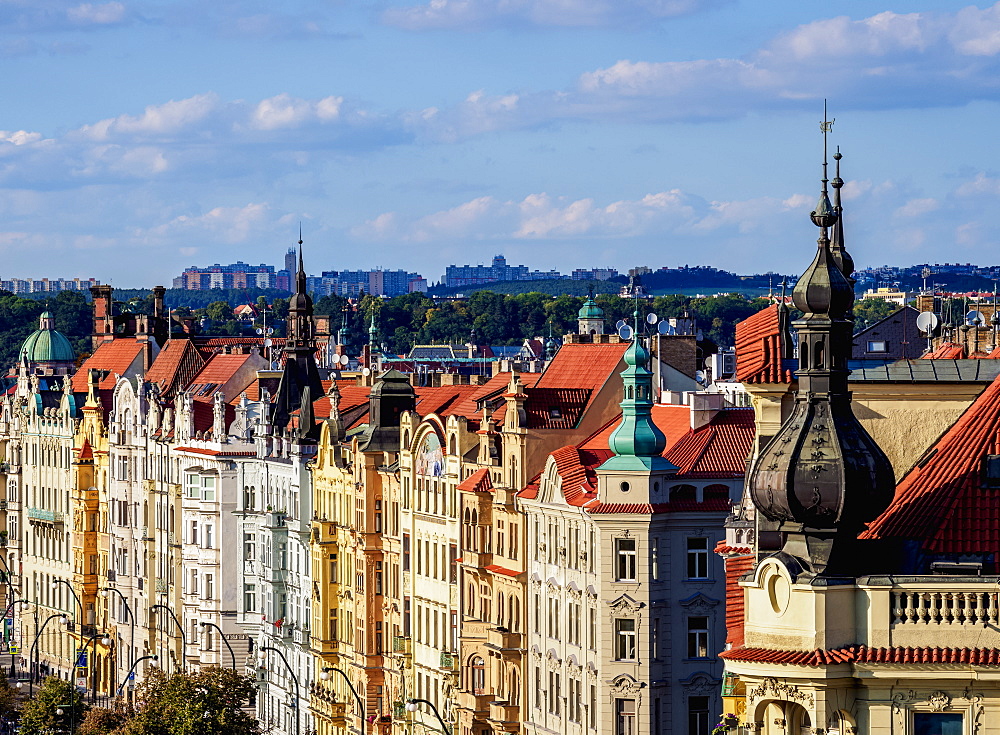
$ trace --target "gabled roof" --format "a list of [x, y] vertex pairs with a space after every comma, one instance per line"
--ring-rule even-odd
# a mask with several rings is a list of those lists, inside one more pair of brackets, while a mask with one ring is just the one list
[[456, 487], [460, 492], [490, 492], [493, 490], [492, 479], [488, 468], [481, 468], [473, 473]]
[[728, 409], [721, 411], [706, 425], [690, 432], [664, 452], [664, 457], [679, 468], [676, 478], [742, 478], [745, 474], [755, 432], [754, 413], [751, 408], [738, 409]]
[[246, 362], [250, 358], [250, 354], [215, 354], [210, 356], [208, 360], [192, 380], [190, 385], [192, 389], [198, 389], [209, 385], [220, 386], [229, 381]]
[[782, 346], [781, 341], [788, 337], [781, 335], [779, 308], [776, 303], [764, 309], [736, 324], [735, 348], [736, 352], [736, 380], [745, 383], [791, 383], [793, 379], [792, 370], [782, 361]]
[[536, 384], [536, 388], [557, 389], [565, 388], [594, 390], [603, 386], [608, 379], [614, 375], [630, 343], [625, 341], [617, 343], [565, 343], [558, 351]]
[[177, 339], [168, 341], [161, 350], [145, 375], [145, 379], [159, 387], [161, 397], [170, 400], [178, 390], [183, 390], [204, 365], [205, 361], [189, 340]]
[[113, 391], [116, 380], [115, 375], [125, 375], [130, 367], [140, 359], [144, 346], [133, 338], [119, 338], [111, 341], [101, 343], [91, 356], [82, 364], [72, 378], [72, 391], [76, 393], [86, 393], [88, 389], [88, 376], [90, 369], [105, 371], [109, 374], [99, 383], [99, 388]]
[[861, 538], [874, 539], [900, 538], [920, 541], [927, 551], [942, 553], [1000, 553], [1000, 488], [985, 487], [982, 465], [986, 455], [1000, 454], [1000, 378], [996, 378], [977, 399], [898, 484], [894, 499], [888, 508], [861, 533]]

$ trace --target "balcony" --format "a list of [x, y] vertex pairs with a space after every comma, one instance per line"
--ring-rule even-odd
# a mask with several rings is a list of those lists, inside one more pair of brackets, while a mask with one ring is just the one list
[[393, 636], [392, 647], [392, 652], [395, 654], [410, 655], [412, 652], [412, 642], [410, 637], [398, 636]]
[[30, 507], [26, 510], [29, 520], [35, 520], [53, 524], [60, 523], [64, 523], [64, 513], [59, 511], [55, 511], [34, 507]]
[[457, 693], [457, 703], [460, 708], [469, 709], [476, 713], [476, 717], [486, 717], [490, 713], [492, 701], [496, 698], [492, 693], [485, 690], [459, 690]]
[[493, 648], [501, 650], [519, 650], [523, 647], [522, 640], [522, 634], [512, 632], [503, 627], [490, 627], [487, 632], [487, 645]]
[[155, 581], [155, 592], [158, 594], [166, 594], [168, 590], [168, 586], [166, 580], [158, 577]]
[[308, 646], [310, 642], [310, 632], [308, 628], [304, 629], [296, 628], [292, 630], [292, 639], [294, 643], [303, 646]]
[[441, 669], [444, 670], [453, 672], [458, 670], [459, 660], [457, 654], [451, 653], [452, 652], [441, 651], [439, 664]]
[[517, 732], [520, 720], [520, 716], [519, 707], [504, 701], [492, 701], [489, 705], [489, 720], [498, 725], [505, 730], [513, 732]]
[[493, 564], [493, 553], [472, 551], [463, 549], [462, 554], [462, 563], [466, 566], [480, 569]]

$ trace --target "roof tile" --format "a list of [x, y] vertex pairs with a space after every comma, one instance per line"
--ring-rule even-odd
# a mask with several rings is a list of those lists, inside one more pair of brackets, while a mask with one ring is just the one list
[[736, 324], [736, 380], [746, 383], [791, 383], [793, 379], [792, 371], [782, 364], [781, 335], [778, 304], [773, 304]]

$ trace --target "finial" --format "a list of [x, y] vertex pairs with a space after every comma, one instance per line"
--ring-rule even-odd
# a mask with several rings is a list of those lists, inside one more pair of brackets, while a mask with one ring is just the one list
[[820, 123], [823, 136], [823, 169], [822, 188], [820, 198], [816, 208], [810, 215], [813, 222], [817, 226], [825, 229], [832, 226], [837, 220], [837, 214], [829, 200], [828, 185], [827, 135], [832, 129], [835, 120], [828, 120], [826, 99], [824, 101], [824, 119]]
[[301, 247], [303, 243], [302, 234], [302, 225], [300, 220], [299, 225], [299, 234], [298, 245]]
[[787, 278], [783, 278], [781, 284], [780, 283], [781, 289], [781, 304], [785, 306], [786, 300]]

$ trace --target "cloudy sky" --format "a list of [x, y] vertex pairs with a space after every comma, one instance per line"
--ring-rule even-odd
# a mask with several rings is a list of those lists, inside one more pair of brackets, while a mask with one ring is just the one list
[[713, 265], [743, 272], [802, 271], [817, 235], [808, 218], [820, 184], [822, 99], [836, 120], [830, 143], [842, 147], [849, 246], [859, 266], [924, 262], [1000, 262], [1000, 164], [995, 141], [1000, 93], [1000, 4], [965, 5], [941, 0], [844, 0], [834, 3], [770, 0], [100, 0], [0, 0], [0, 278], [93, 276], [123, 287], [167, 283], [186, 266], [235, 261], [278, 263], [302, 221], [309, 270], [380, 267], [413, 269], [436, 281], [448, 263], [486, 263], [496, 253], [537, 268]]

